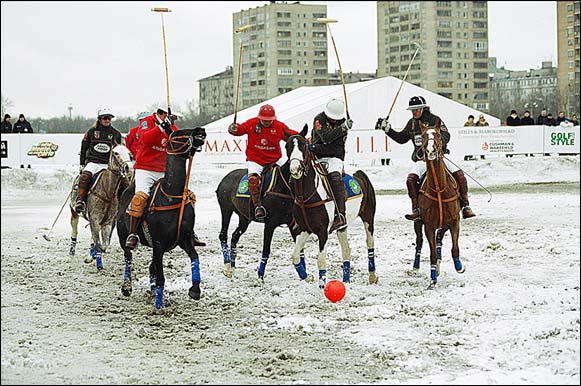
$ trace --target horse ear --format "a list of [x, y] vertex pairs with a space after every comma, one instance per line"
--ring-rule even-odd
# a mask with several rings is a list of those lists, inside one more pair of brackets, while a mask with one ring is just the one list
[[303, 128], [299, 134], [304, 137], [306, 137], [307, 131], [308, 133], [308, 125], [306, 122]]

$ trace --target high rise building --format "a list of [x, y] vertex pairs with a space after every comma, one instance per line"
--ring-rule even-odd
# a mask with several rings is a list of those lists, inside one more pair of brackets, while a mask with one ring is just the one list
[[415, 59], [408, 75], [407, 81], [473, 108], [483, 111], [489, 111], [488, 39], [488, 10], [486, 1], [378, 1], [377, 6], [378, 48], [378, 77], [393, 76], [402, 79], [406, 71], [416, 49], [415, 43], [419, 43], [422, 49]]
[[[327, 18], [327, 5], [319, 5], [279, 2], [271, 1], [269, 4], [241, 11], [233, 14], [233, 65], [234, 93], [236, 93], [240, 44], [242, 43], [243, 48], [239, 100], [239, 109], [245, 108], [302, 86], [323, 85], [328, 84], [327, 37], [327, 26], [323, 23], [317, 22], [317, 18]], [[236, 28], [249, 25], [249, 29], [236, 34]]]
[[570, 116], [574, 113], [579, 116], [580, 110], [580, 1], [557, 1], [557, 29], [558, 51], [558, 75], [557, 73], [559, 109], [565, 112], [566, 116]]
[[227, 66], [226, 70], [214, 75], [198, 80], [199, 86], [200, 113], [212, 120], [219, 119], [234, 112], [234, 98], [233, 75], [233, 70], [231, 66]]

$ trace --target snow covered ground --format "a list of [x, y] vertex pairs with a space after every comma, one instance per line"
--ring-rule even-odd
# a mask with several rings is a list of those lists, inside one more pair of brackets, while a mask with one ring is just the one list
[[[123, 255], [114, 231], [111, 250], [104, 259], [105, 270], [100, 273], [81, 261], [88, 252], [89, 229], [81, 229], [77, 257], [68, 257], [69, 228], [66, 211], [53, 228], [51, 243], [42, 239], [59, 211], [76, 170], [2, 170], [1, 217], [1, 325], [1, 383], [150, 383], [155, 384], [178, 383], [333, 383], [580, 384], [580, 213], [579, 156], [496, 159], [460, 162], [460, 166], [493, 191], [493, 201], [470, 180], [472, 206], [479, 217], [461, 222], [460, 248], [467, 273], [456, 274], [450, 256], [450, 237], [445, 238], [441, 278], [435, 291], [426, 289], [429, 282], [428, 244], [424, 245], [421, 272], [411, 273], [415, 239], [412, 225], [401, 217], [409, 210], [409, 200], [403, 191], [408, 167], [363, 167], [379, 191], [376, 227], [376, 261], [379, 285], [368, 285], [365, 237], [360, 221], [349, 227], [353, 272], [344, 301], [334, 304], [326, 300], [316, 284], [300, 283], [290, 260], [292, 245], [287, 229], [277, 229], [264, 283], [256, 280], [256, 270], [261, 253], [262, 226], [253, 223], [240, 241], [236, 275], [232, 280], [222, 276], [222, 258], [218, 239], [220, 214], [214, 192], [217, 182], [233, 167], [194, 169], [190, 187], [198, 194], [196, 230], [210, 245], [199, 249], [202, 274], [202, 299], [197, 303], [187, 296], [190, 278], [189, 258], [179, 249], [165, 254], [166, 297], [170, 304], [163, 315], [154, 315], [146, 294], [150, 250], [141, 247], [135, 255], [133, 296], [125, 298], [120, 294], [123, 272]], [[341, 260], [337, 237], [331, 237], [328, 260], [330, 279], [341, 277]], [[312, 240], [307, 246], [307, 269], [316, 275], [316, 243]]]

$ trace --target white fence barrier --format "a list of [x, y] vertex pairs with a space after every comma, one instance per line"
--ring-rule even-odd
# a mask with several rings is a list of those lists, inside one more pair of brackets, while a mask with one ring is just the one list
[[[580, 131], [579, 126], [519, 126], [515, 127], [504, 126], [500, 127], [473, 127], [449, 128], [452, 139], [448, 145], [453, 159], [460, 159], [469, 155], [496, 155], [542, 153], [580, 153], [579, 137]], [[44, 166], [78, 165], [80, 147], [83, 134], [2, 134], [1, 139], [1, 166], [18, 167], [21, 165]], [[412, 142], [402, 145], [391, 140], [382, 131], [350, 131], [346, 144], [346, 162], [355, 163], [362, 161], [378, 161], [382, 159], [409, 160], [412, 152]], [[209, 133], [202, 152], [196, 155], [196, 161], [205, 164], [239, 164], [245, 162], [246, 137], [235, 137], [225, 133]]]

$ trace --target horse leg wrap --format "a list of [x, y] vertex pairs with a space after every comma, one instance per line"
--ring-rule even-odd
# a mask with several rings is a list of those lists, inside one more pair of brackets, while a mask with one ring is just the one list
[[375, 272], [376, 268], [375, 267], [375, 257], [374, 248], [368, 248], [368, 271], [371, 272]]
[[237, 248], [235, 245], [230, 247], [230, 259], [231, 267], [234, 268], [235, 268], [235, 264], [237, 253]]
[[306, 268], [300, 263], [294, 265], [297, 272], [299, 276], [300, 280], [305, 280], [307, 277]]
[[421, 249], [416, 249], [413, 266], [413, 269], [419, 269], [420, 267]]
[[77, 240], [77, 239], [72, 237], [71, 240], [69, 251], [69, 255], [74, 257], [76, 248]]
[[264, 276], [266, 266], [269, 256], [267, 255], [263, 255], [260, 262], [258, 270], [258, 274], [259, 278], [263, 278]]
[[191, 263], [192, 283], [199, 282], [201, 282], [201, 275], [200, 270], [199, 259], [195, 259], [191, 261]]
[[226, 264], [230, 263], [230, 256], [228, 250], [228, 246], [227, 242], [221, 242], [221, 247], [223, 256], [224, 264]]
[[437, 258], [440, 259], [442, 258], [442, 244], [441, 240], [439, 241], [437, 241], [436, 248]]
[[303, 267], [306, 272], [306, 263], [305, 256], [304, 252], [300, 252], [300, 263]]
[[437, 277], [438, 277], [436, 265], [431, 265], [430, 269], [431, 273], [431, 279], [433, 284], [437, 283]]
[[96, 266], [99, 271], [103, 269], [102, 258], [102, 253], [101, 251], [97, 251], [96, 250], [95, 255]]
[[458, 257], [453, 257], [453, 261], [454, 263], [455, 269], [458, 273], [462, 273], [464, 272], [464, 268], [459, 255]]
[[327, 270], [319, 270], [319, 288], [322, 289], [325, 287], [326, 283], [326, 276]]
[[163, 286], [156, 286], [155, 289], [155, 309], [159, 310], [160, 309], [164, 307], [163, 298]]
[[131, 278], [132, 264], [130, 261], [126, 261], [125, 263], [124, 280], [127, 281], [131, 281]]
[[343, 264], [343, 282], [346, 283], [350, 283], [350, 262], [348, 261], [344, 261]]
[[90, 256], [94, 258], [95, 258], [96, 251], [95, 249], [95, 245], [96, 244], [92, 243], [90, 245]]

